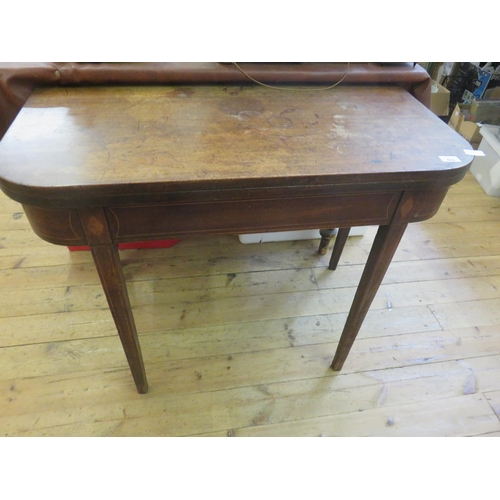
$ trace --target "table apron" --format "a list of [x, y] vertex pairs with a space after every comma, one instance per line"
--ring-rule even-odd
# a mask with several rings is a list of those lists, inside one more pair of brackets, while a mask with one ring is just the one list
[[[112, 241], [116, 243], [193, 236], [204, 234], [240, 234], [256, 232], [327, 228], [390, 224], [395, 219], [413, 222], [431, 217], [438, 209], [448, 188], [410, 192], [403, 207], [399, 205], [404, 191], [398, 191], [293, 197], [174, 203], [158, 203], [123, 206], [104, 207], [105, 219]], [[43, 239], [52, 243], [64, 245], [84, 245], [88, 243], [78, 209], [52, 209], [23, 205], [34, 232]], [[102, 221], [95, 221], [95, 231], [99, 232]]]
[[279, 231], [357, 225], [377, 225], [389, 223], [397, 206], [401, 193], [398, 192], [342, 195], [269, 199], [220, 201], [214, 202], [156, 204], [152, 205], [112, 207], [105, 210], [113, 240], [117, 242], [168, 237], [179, 237], [202, 234], [245, 233], [268, 231]]

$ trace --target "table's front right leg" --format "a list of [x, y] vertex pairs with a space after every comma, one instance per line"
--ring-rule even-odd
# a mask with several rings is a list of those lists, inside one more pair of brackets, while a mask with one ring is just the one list
[[375, 296], [408, 224], [401, 223], [384, 226], [380, 226], [376, 236], [358, 287], [332, 363], [332, 368], [336, 371], [341, 370], [372, 302]]
[[[341, 370], [373, 300], [397, 249], [408, 223], [425, 220], [433, 216], [439, 208], [449, 188], [445, 187], [431, 190], [407, 191], [402, 193], [390, 224], [380, 225], [359, 284], [338, 345], [332, 365], [333, 370]], [[344, 231], [339, 240], [339, 246], [343, 246], [342, 240], [347, 238], [348, 231]], [[335, 265], [338, 257], [332, 256]], [[334, 250], [334, 255], [339, 253]]]

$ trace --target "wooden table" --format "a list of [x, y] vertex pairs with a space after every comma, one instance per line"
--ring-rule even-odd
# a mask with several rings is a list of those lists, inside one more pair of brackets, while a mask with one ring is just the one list
[[342, 85], [331, 90], [279, 91], [257, 86], [192, 86], [148, 86], [36, 88], [0, 143], [0, 187], [10, 197], [22, 203], [34, 231], [44, 240], [61, 245], [89, 245], [139, 393], [147, 393], [147, 381], [138, 338], [117, 248], [117, 243], [231, 233], [243, 233], [341, 227], [329, 268], [335, 268], [351, 225], [380, 225], [331, 366], [340, 371], [408, 223], [427, 219], [436, 213], [448, 189], [465, 175], [472, 157], [463, 152], [471, 146], [405, 90], [392, 85]]

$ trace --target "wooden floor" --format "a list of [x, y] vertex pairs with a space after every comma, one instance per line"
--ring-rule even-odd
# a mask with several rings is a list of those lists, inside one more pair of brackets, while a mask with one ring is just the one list
[[190, 239], [166, 250], [128, 250], [121, 253], [142, 346], [150, 385], [148, 395], [137, 394], [89, 253], [43, 243], [30, 229], [21, 206], [0, 194], [0, 436], [500, 436], [500, 198], [487, 196], [471, 174], [452, 188], [437, 217], [409, 226], [342, 372], [334, 374], [329, 366], [375, 232], [371, 227], [365, 236], [350, 238], [336, 272], [326, 270], [328, 258], [316, 255], [317, 240], [244, 245], [234, 236]]

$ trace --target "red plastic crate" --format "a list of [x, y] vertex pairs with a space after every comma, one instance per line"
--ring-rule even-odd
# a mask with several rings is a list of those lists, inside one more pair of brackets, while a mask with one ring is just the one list
[[[142, 242], [124, 243], [119, 243], [117, 247], [121, 250], [128, 249], [145, 249], [164, 248], [168, 248], [173, 246], [178, 243], [181, 239], [172, 239], [168, 240], [162, 240]], [[68, 246], [69, 251], [88, 251], [90, 250], [89, 246]]]

